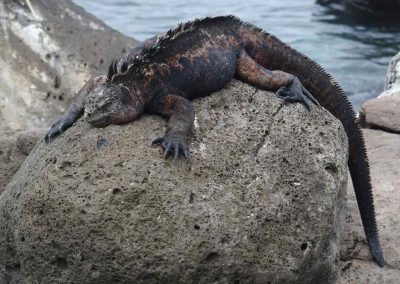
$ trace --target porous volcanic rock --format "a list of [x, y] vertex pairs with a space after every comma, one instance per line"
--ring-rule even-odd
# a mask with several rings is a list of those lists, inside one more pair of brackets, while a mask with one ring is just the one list
[[28, 155], [37, 142], [43, 135], [44, 131], [36, 130], [30, 131], [2, 131], [2, 135], [0, 138], [0, 194], [3, 192], [6, 186], [11, 179], [14, 173], [18, 170], [20, 166]]
[[281, 107], [281, 101], [271, 94], [233, 80], [224, 90], [193, 102], [197, 113], [194, 136], [190, 139], [191, 161], [162, 159], [162, 149], [150, 147], [151, 140], [164, 133], [165, 120], [155, 116], [144, 116], [133, 123], [99, 129], [92, 127], [82, 119], [50, 144], [38, 143], [10, 182], [0, 198], [0, 271], [3, 281], [29, 283], [231, 283], [333, 283], [337, 277], [337, 270], [340, 231], [343, 223], [347, 177], [347, 139], [340, 122], [322, 108], [312, 107], [311, 113], [298, 103]]

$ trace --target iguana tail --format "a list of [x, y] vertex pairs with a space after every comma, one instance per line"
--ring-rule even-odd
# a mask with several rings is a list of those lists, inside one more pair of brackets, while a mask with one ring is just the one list
[[371, 183], [369, 165], [363, 135], [352, 107], [343, 90], [333, 78], [319, 65], [304, 55], [288, 46], [275, 37], [250, 24], [242, 23], [236, 28], [245, 45], [246, 50], [249, 55], [260, 64], [271, 70], [281, 70], [294, 75], [298, 77], [302, 83], [312, 94], [317, 99], [319, 103], [341, 121], [347, 134], [349, 142], [349, 157], [348, 164], [352, 179], [364, 229], [370, 248], [373, 258], [381, 268], [384, 264], [384, 260], [379, 240], [374, 208], [372, 187]]

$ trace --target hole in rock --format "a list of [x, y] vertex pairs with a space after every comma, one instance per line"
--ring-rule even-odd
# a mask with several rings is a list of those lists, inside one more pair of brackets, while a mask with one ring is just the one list
[[189, 203], [192, 204], [193, 204], [194, 200], [194, 193], [191, 193], [189, 199]]
[[113, 194], [117, 194], [117, 193], [121, 192], [121, 189], [116, 187], [117, 188], [113, 188], [112, 191]]
[[337, 173], [338, 171], [338, 167], [334, 164], [333, 163], [329, 163], [329, 164], [325, 166], [325, 170], [333, 174]]
[[214, 252], [212, 252], [208, 254], [205, 260], [207, 262], [213, 261], [214, 260], [218, 258], [219, 257], [218, 253]]
[[67, 267], [67, 262], [65, 258], [61, 257], [57, 257], [56, 259], [56, 263], [58, 267], [65, 268]]

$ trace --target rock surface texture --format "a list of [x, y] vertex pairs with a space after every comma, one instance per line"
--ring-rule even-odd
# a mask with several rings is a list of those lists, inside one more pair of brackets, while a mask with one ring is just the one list
[[384, 268], [380, 268], [373, 262], [369, 252], [369, 248], [365, 238], [361, 222], [355, 197], [351, 183], [348, 184], [349, 213], [346, 220], [345, 229], [341, 243], [341, 263], [340, 261], [341, 274], [338, 283], [343, 284], [375, 283], [398, 284], [400, 277], [400, 224], [398, 214], [400, 210], [400, 135], [385, 132], [377, 130], [365, 129], [364, 135], [370, 160], [372, 183], [374, 187], [374, 197], [377, 216], [377, 221], [380, 232], [381, 242], [386, 264]]
[[33, 0], [27, 1], [1, 0], [0, 8], [0, 132], [4, 129], [13, 130], [40, 128], [49, 126], [57, 116], [64, 112], [72, 97], [91, 76], [107, 69], [109, 63], [134, 46], [137, 42], [108, 27], [104, 23], [74, 4], [69, 0], [58, 1], [48, 0]]
[[104, 23], [69, 1], [33, 0], [28, 1], [2, 0], [0, 4], [0, 193], [4, 190], [5, 186], [22, 163], [37, 140], [43, 136], [47, 127], [63, 112], [69, 104], [71, 99], [84, 83], [88, 79], [93, 75], [106, 70], [110, 62], [135, 45], [136, 41], [108, 27]]
[[0, 263], [0, 271], [3, 281], [20, 281], [24, 283], [231, 283], [300, 283], [332, 283], [336, 280], [339, 248], [338, 237], [344, 220], [345, 196], [347, 177], [347, 139], [340, 123], [326, 111], [315, 107], [309, 112], [300, 104], [280, 107], [281, 101], [271, 94], [234, 81], [222, 91], [194, 102], [197, 114], [195, 134], [190, 142], [191, 161], [162, 159], [162, 149], [149, 146], [151, 140], [164, 133], [165, 120], [154, 116], [145, 116], [131, 124], [107, 127], [103, 129], [92, 128], [82, 120], [50, 144], [38, 143], [0, 197]]
[[44, 131], [35, 130], [37, 131], [18, 131], [2, 132], [3, 136], [0, 139], [0, 194], [3, 192], [6, 186], [12, 177], [19, 168], [37, 142], [42, 136]]
[[395, 56], [393, 57], [390, 63], [385, 82], [385, 91], [378, 97], [366, 102], [361, 106], [360, 115], [360, 121], [362, 125], [366, 127], [375, 128], [397, 133], [400, 133], [400, 52]]

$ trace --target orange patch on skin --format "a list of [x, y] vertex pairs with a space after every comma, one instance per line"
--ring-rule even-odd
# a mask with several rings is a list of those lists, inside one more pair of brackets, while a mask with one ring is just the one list
[[255, 61], [244, 51], [242, 51], [236, 65], [236, 73], [239, 78], [244, 81], [263, 89], [274, 91], [278, 90], [280, 87], [289, 85], [293, 80], [293, 76], [285, 72], [277, 70], [278, 71], [271, 71], [265, 68], [260, 65]]
[[169, 60], [169, 65], [174, 69], [181, 71], [185, 70], [184, 69], [183, 65], [179, 62], [181, 58], [185, 57], [183, 56], [182, 56], [178, 54], [178, 55], [172, 57], [170, 61]]

